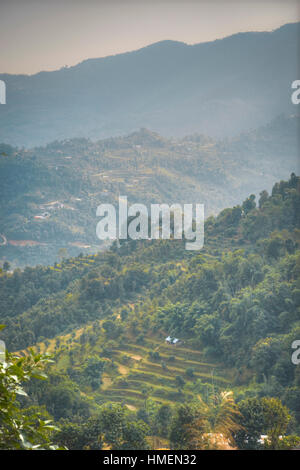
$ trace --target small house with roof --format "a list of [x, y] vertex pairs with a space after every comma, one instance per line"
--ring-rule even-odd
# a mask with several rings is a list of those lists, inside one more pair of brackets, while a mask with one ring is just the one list
[[173, 338], [175, 337], [168, 336], [165, 340], [167, 344], [176, 345], [180, 344], [182, 342], [177, 338]]

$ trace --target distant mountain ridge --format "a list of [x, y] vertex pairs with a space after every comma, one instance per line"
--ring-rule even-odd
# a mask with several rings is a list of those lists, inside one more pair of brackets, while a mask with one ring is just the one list
[[41, 72], [32, 76], [0, 74], [0, 79], [5, 80], [7, 88], [7, 104], [0, 107], [0, 142], [29, 147], [45, 144], [53, 140], [80, 137], [96, 139], [129, 133], [141, 127], [147, 127], [163, 135], [179, 137], [196, 132], [218, 137], [233, 136], [265, 124], [280, 114], [290, 114], [296, 111], [291, 102], [291, 82], [299, 78], [299, 53], [300, 23], [285, 25], [272, 32], [257, 32], [241, 33], [216, 41], [192, 45], [174, 41], [162, 41], [132, 52], [96, 59], [88, 59], [75, 66], [52, 72]]

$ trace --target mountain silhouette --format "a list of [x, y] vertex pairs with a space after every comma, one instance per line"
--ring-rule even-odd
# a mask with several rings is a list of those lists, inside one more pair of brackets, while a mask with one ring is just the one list
[[142, 127], [147, 128], [166, 136], [179, 137], [197, 132], [215, 137], [233, 136], [261, 126], [283, 113], [288, 114], [295, 112], [295, 106], [291, 102], [291, 83], [300, 77], [298, 49], [300, 34], [300, 23], [286, 24], [273, 32], [251, 32], [241, 33], [216, 41], [191, 45], [175, 41], [162, 41], [132, 52], [96, 59], [88, 59], [75, 66], [49, 72], [41, 72], [31, 76], [2, 74], [0, 78], [6, 82], [7, 92], [7, 104], [0, 107], [0, 142], [21, 146], [41, 145], [56, 139], [72, 138], [78, 136], [96, 139], [130, 133]]

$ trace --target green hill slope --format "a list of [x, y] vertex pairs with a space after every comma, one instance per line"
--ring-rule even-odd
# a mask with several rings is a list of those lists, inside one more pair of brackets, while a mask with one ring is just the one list
[[[124, 242], [119, 248], [114, 244], [108, 252], [67, 259], [53, 266], [29, 268], [8, 273], [2, 272], [0, 278], [0, 322], [8, 326], [0, 333], [10, 351], [24, 350], [30, 346], [43, 352], [48, 351], [54, 355], [54, 365], [49, 369], [50, 383], [33, 386], [33, 395], [39, 404], [44, 404], [56, 420], [63, 418], [74, 420], [77, 415], [87, 416], [108, 400], [124, 403], [133, 409], [142, 409], [146, 400], [167, 404], [190, 401], [198, 394], [205, 394], [212, 389], [234, 389], [238, 400], [250, 396], [273, 396], [281, 398], [299, 421], [299, 367], [291, 363], [291, 345], [300, 335], [299, 288], [300, 179], [293, 174], [289, 181], [275, 184], [271, 196], [262, 191], [257, 207], [252, 196], [241, 205], [223, 211], [216, 217], [209, 217], [205, 227], [205, 248], [200, 252], [188, 252], [181, 241]], [[178, 346], [166, 344], [165, 338], [169, 335], [178, 337], [182, 343]]]

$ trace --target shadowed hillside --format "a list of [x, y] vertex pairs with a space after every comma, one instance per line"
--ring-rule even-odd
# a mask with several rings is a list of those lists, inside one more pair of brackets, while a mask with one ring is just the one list
[[181, 136], [197, 132], [219, 137], [230, 136], [261, 126], [281, 113], [295, 112], [291, 103], [291, 84], [299, 75], [298, 61], [299, 23], [284, 25], [273, 32], [240, 33], [221, 40], [191, 46], [183, 43], [172, 41], [163, 41], [133, 52], [97, 59], [89, 59], [75, 66], [52, 72], [43, 72], [30, 76], [1, 74], [0, 79], [5, 80], [7, 87], [7, 104], [0, 109], [0, 141], [22, 146], [40, 145], [56, 139], [72, 138], [78, 135], [95, 139], [132, 132], [141, 127], [146, 127], [167, 136]]

